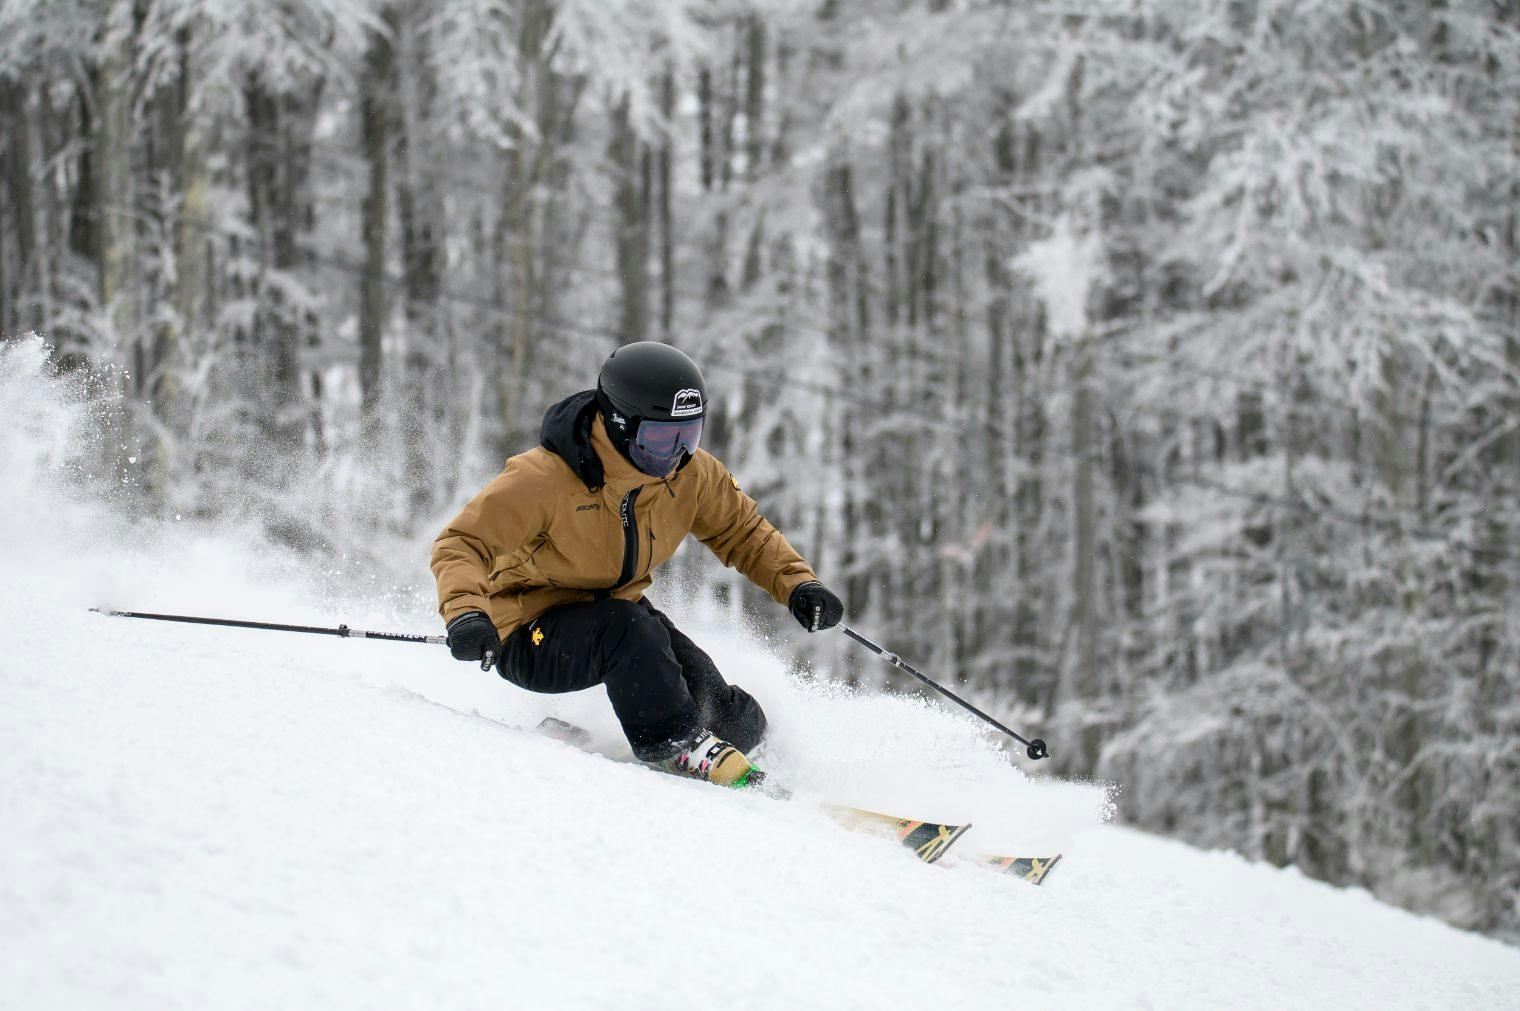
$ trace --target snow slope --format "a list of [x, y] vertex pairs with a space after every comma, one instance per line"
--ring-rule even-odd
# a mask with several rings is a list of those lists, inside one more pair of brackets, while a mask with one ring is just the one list
[[[888, 1007], [927, 999], [951, 1007], [1211, 1006], [1520, 1007], [1520, 951], [1285, 872], [1104, 824], [1110, 804], [1102, 788], [1026, 778], [968, 722], [919, 701], [793, 683], [759, 643], [716, 625], [701, 607], [663, 600], [732, 676], [762, 697], [774, 721], [766, 765], [803, 796], [791, 803], [729, 793], [585, 754], [522, 731], [550, 712], [589, 726], [610, 752], [618, 737], [600, 694], [530, 697], [433, 647], [167, 625], [89, 615], [91, 604], [428, 631], [436, 624], [421, 600], [386, 610], [317, 592], [317, 573], [242, 531], [130, 525], [59, 477], [87, 413], [60, 401], [29, 350], [0, 357], [0, 692], [0, 1008]], [[916, 816], [975, 821], [959, 850], [1065, 851], [1063, 864], [1040, 889], [955, 861], [925, 868], [889, 843], [840, 830], [816, 808], [820, 796]]]

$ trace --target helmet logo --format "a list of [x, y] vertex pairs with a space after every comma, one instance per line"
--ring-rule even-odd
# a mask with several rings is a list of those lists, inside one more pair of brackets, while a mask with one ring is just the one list
[[689, 417], [702, 414], [704, 408], [702, 394], [700, 390], [688, 388], [679, 390], [674, 397], [671, 412], [671, 418]]

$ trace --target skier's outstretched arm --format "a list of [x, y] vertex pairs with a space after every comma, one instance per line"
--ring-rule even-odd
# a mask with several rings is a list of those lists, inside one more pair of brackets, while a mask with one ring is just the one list
[[831, 627], [841, 619], [843, 608], [838, 598], [824, 587], [810, 566], [775, 527], [760, 515], [755, 500], [742, 491], [725, 466], [706, 453], [701, 477], [704, 483], [692, 532], [727, 566], [735, 568], [787, 608], [809, 632]]

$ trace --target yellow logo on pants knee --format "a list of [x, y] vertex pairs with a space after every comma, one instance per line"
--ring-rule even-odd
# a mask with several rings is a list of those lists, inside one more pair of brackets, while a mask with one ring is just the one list
[[531, 639], [534, 646], [539, 646], [545, 638], [543, 629], [535, 628], [532, 633]]

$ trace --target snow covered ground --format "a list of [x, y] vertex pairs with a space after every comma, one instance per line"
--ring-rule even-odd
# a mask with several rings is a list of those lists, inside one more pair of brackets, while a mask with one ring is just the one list
[[[616, 750], [616, 728], [601, 696], [531, 697], [434, 647], [168, 625], [88, 614], [91, 604], [434, 632], [436, 623], [422, 601], [387, 607], [317, 592], [317, 573], [240, 530], [130, 525], [62, 478], [81, 413], [60, 402], [23, 351], [9, 351], [0, 368], [0, 802], [0, 1000], [4, 1008], [825, 1007], [1225, 1006], [1520, 1007], [1520, 951], [1231, 854], [1206, 853], [1105, 823], [1112, 806], [1103, 788], [1026, 777], [966, 721], [923, 702], [790, 682], [773, 654], [696, 607], [661, 601], [772, 714], [765, 765], [802, 795], [792, 803], [719, 791], [589, 755], [522, 731], [550, 712], [591, 727], [601, 747]], [[957, 853], [1064, 851], [1065, 861], [1039, 889], [959, 861], [923, 867], [890, 843], [843, 831], [817, 809], [820, 797], [926, 818], [975, 822]]]

